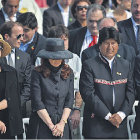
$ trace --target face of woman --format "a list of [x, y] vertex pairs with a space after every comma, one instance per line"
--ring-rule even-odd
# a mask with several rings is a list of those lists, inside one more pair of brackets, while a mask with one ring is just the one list
[[101, 44], [99, 48], [100, 48], [100, 51], [103, 56], [110, 60], [117, 54], [118, 50], [118, 45], [117, 41], [116, 41], [113, 39], [108, 39], [106, 40]]
[[50, 64], [55, 67], [57, 67], [61, 65], [62, 61], [62, 59], [58, 60], [49, 59]]

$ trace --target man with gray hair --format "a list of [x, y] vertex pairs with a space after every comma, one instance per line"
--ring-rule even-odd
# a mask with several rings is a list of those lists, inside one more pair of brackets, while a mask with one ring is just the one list
[[[132, 67], [134, 67], [134, 60], [136, 55], [135, 52], [134, 48], [132, 46], [122, 43], [121, 44], [120, 42], [118, 51], [116, 55], [119, 57], [121, 57], [127, 60], [132, 63]], [[85, 60], [90, 58], [93, 57], [97, 56], [99, 52], [99, 47], [97, 43], [95, 46], [85, 49], [82, 54], [82, 62], [86, 61]], [[117, 23], [115, 19], [113, 18], [103, 18], [99, 24], [99, 30], [100, 30], [104, 27], [113, 27], [117, 29], [118, 31], [117, 24]]]
[[69, 50], [78, 55], [81, 56], [83, 50], [84, 50], [89, 47], [90, 47], [95, 44], [97, 43], [98, 37], [98, 24], [101, 19], [105, 17], [106, 17], [106, 12], [103, 6], [101, 5], [95, 4], [91, 4], [93, 5], [90, 5], [87, 11], [87, 26], [82, 28], [78, 28], [80, 29], [70, 31], [69, 44]]

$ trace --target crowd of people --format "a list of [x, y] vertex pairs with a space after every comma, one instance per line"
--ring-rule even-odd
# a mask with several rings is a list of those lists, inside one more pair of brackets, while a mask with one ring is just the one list
[[[127, 117], [134, 113], [132, 109], [134, 106], [135, 101], [140, 101], [140, 0], [31, 0], [27, 1], [23, 0], [1, 0], [0, 8], [0, 133], [0, 139], [14, 139], [16, 135], [20, 140], [25, 130], [27, 139], [80, 139], [81, 134], [86, 139], [128, 139], [127, 121]], [[133, 132], [137, 134], [137, 138], [140, 138], [140, 103], [135, 107], [136, 115]], [[29, 118], [29, 123], [24, 131], [23, 128], [23, 118]], [[83, 118], [82, 133], [80, 134], [79, 126], [81, 115]]]

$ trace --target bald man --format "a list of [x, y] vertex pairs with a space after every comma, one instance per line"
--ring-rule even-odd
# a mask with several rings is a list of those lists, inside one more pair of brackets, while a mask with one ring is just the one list
[[[132, 67], [134, 67], [134, 60], [136, 55], [135, 52], [134, 48], [126, 44], [122, 43], [119, 44], [119, 49], [117, 55], [116, 53], [117, 57], [121, 57], [127, 60], [132, 63]], [[99, 52], [99, 47], [98, 42], [97, 44], [89, 48], [85, 49], [82, 53], [82, 64], [86, 59], [90, 59], [89, 58], [97, 56]], [[100, 30], [104, 27], [113, 27], [117, 29], [118, 31], [117, 24], [117, 23], [115, 19], [111, 18], [103, 18], [100, 23], [99, 26], [99, 30]]]

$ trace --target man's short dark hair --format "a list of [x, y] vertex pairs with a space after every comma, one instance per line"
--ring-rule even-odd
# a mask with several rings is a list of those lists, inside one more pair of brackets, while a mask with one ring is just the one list
[[17, 18], [17, 22], [21, 23], [23, 26], [26, 26], [30, 28], [30, 29], [34, 29], [38, 26], [36, 17], [35, 16], [32, 12], [27, 12], [22, 14]]
[[113, 40], [117, 41], [118, 45], [120, 42], [119, 32], [113, 27], [105, 27], [103, 28], [99, 31], [99, 39], [98, 44], [100, 45], [101, 44], [106, 40], [111, 39], [115, 39]]
[[90, 6], [91, 2], [88, 0], [75, 0], [71, 8], [71, 11], [74, 18], [76, 19], [75, 15], [76, 11], [76, 8], [79, 2], [87, 2]]
[[[3, 4], [5, 5], [6, 4], [8, 0], [2, 0]], [[19, 0], [19, 1], [20, 1], [21, 0]]]
[[51, 27], [48, 34], [48, 38], [61, 38], [62, 35], [65, 35], [67, 38], [69, 36], [69, 32], [67, 28], [63, 25], [59, 25]]
[[22, 26], [21, 24], [17, 22], [9, 21], [10, 22], [5, 22], [5, 23], [1, 25], [0, 29], [0, 33], [3, 37], [5, 39], [4, 35], [5, 37], [5, 34], [9, 34], [7, 35], [11, 36], [13, 27], [16, 25], [23, 27]]

